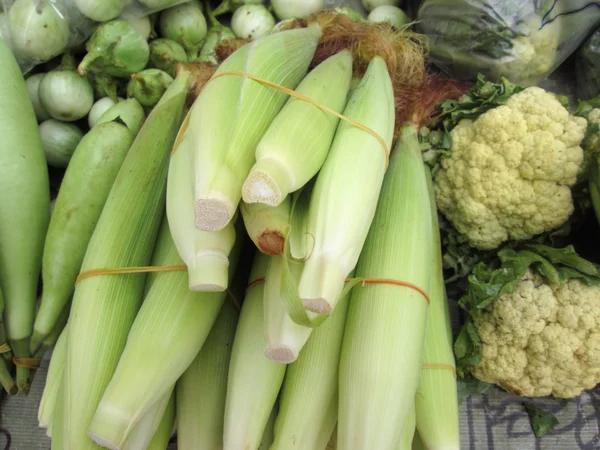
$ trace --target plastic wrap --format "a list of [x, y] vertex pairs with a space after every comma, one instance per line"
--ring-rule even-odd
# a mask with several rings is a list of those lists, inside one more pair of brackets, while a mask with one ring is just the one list
[[577, 52], [575, 60], [575, 67], [577, 91], [578, 97], [583, 100], [588, 100], [600, 95], [600, 27], [584, 42]]
[[483, 73], [490, 79], [497, 80], [503, 76], [518, 84], [533, 85], [546, 77], [573, 53], [588, 33], [600, 23], [600, 9], [595, 2], [580, 0], [424, 0], [418, 15], [418, 30], [427, 35], [430, 40], [432, 62], [453, 77], [465, 80], [475, 79], [478, 73]]
[[[27, 74], [35, 65], [45, 62], [62, 53], [80, 45], [90, 36], [99, 21], [113, 19], [122, 14], [130, 18], [141, 17], [191, 0], [0, 0], [4, 13], [0, 12], [0, 35], [12, 50], [23, 72]], [[94, 16], [95, 20], [87, 16]]]
[[91, 33], [95, 25], [93, 21], [86, 17], [77, 9], [73, 0], [2, 0], [3, 6], [5, 12], [4, 21], [0, 20], [0, 33], [11, 49], [24, 73], [28, 72], [34, 66], [61, 54], [65, 51], [82, 43]]

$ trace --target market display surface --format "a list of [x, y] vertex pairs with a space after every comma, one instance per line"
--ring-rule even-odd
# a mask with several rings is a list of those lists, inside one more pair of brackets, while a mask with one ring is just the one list
[[9, 449], [182, 449], [207, 450], [600, 449], [600, 187], [600, 8], [593, 2], [474, 0], [270, 0], [1, 0], [0, 17], [0, 304], [0, 446]]

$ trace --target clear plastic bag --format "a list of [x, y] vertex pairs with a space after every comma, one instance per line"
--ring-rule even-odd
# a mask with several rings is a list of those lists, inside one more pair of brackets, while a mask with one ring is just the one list
[[453, 77], [466, 80], [475, 79], [480, 72], [495, 80], [503, 76], [518, 84], [534, 85], [546, 77], [574, 52], [581, 42], [600, 21], [600, 10], [594, 2], [579, 0], [425, 0], [418, 13], [418, 30], [427, 35], [430, 40], [432, 62]]
[[75, 5], [74, 0], [2, 0], [4, 11], [4, 20], [0, 22], [0, 31], [4, 40], [8, 43], [24, 73], [28, 72], [32, 67], [59, 55], [65, 51], [82, 43], [91, 33], [96, 24], [80, 12]]
[[[103, 16], [107, 21], [116, 18], [121, 14], [126, 14], [128, 18], [142, 17], [172, 6], [190, 1], [191, 0], [0, 0], [5, 13], [0, 13], [0, 35], [12, 50], [23, 72], [27, 73], [36, 65], [47, 61], [83, 43], [91, 34]], [[88, 17], [93, 15], [97, 20]]]
[[124, 13], [132, 17], [142, 17], [180, 4], [188, 2], [192, 0], [127, 0], [127, 5], [124, 10]]
[[575, 67], [577, 90], [578, 97], [582, 100], [588, 100], [600, 95], [600, 27], [584, 42], [577, 52], [575, 60]]

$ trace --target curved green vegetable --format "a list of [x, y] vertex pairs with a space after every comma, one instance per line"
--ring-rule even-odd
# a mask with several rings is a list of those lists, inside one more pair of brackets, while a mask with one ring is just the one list
[[136, 135], [137, 135], [143, 124], [145, 119], [145, 113], [143, 108], [139, 102], [135, 99], [126, 99], [128, 100], [121, 101], [111, 107], [96, 121], [96, 125], [114, 121], [118, 119], [124, 122], [131, 131]]
[[190, 60], [196, 59], [205, 39], [207, 32], [207, 24], [199, 4], [197, 0], [193, 0], [189, 2], [166, 9], [161, 13], [159, 25], [162, 36], [177, 42], [183, 46], [186, 50]]
[[114, 20], [99, 26], [90, 38], [86, 46], [88, 52], [78, 67], [79, 74], [83, 76], [90, 69], [102, 72], [107, 75], [118, 77], [127, 77], [143, 69], [149, 61], [149, 49], [147, 41], [125, 20]]
[[[44, 241], [50, 215], [50, 198], [48, 174], [36, 117], [21, 71], [11, 52], [0, 39], [0, 97], [2, 104], [0, 111], [0, 191], [0, 284], [5, 300], [4, 320], [8, 339], [15, 355], [19, 357], [29, 357], [29, 338], [32, 332]], [[29, 369], [17, 368], [17, 383], [20, 391], [29, 392]]]
[[97, 125], [85, 136], [77, 148], [68, 167], [60, 189], [50, 223], [44, 249], [43, 266], [43, 280], [44, 286], [41, 304], [36, 318], [34, 332], [31, 342], [31, 349], [35, 351], [42, 339], [52, 331], [60, 314], [73, 293], [76, 280], [88, 245], [115, 179], [135, 136], [123, 123], [110, 122]]
[[127, 87], [127, 95], [136, 99], [143, 105], [149, 107], [153, 107], [160, 99], [168, 87], [173, 81], [172, 77], [164, 71], [157, 69], [148, 69], [133, 75]]
[[[150, 53], [148, 67], [159, 69], [167, 73], [174, 78], [177, 64], [181, 62], [187, 62], [188, 58], [185, 49], [178, 43], [169, 39], [162, 38], [153, 40], [149, 45]], [[202, 50], [204, 52], [204, 46]]]

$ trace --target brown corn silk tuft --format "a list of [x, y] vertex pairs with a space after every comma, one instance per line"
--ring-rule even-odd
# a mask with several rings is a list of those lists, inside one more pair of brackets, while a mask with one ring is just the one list
[[442, 102], [448, 99], [456, 99], [467, 92], [470, 88], [467, 84], [456, 81], [437, 73], [433, 74], [430, 73], [425, 77], [419, 90], [419, 95], [417, 100], [408, 107], [403, 118], [403, 122], [411, 122], [417, 125], [428, 125], [438, 115], [439, 111], [438, 105]]
[[191, 63], [179, 63], [176, 68], [176, 74], [178, 74], [182, 69], [190, 73], [192, 77], [192, 81], [189, 90], [186, 106], [189, 108], [193, 103], [200, 93], [204, 86], [217, 70], [218, 65], [210, 62], [195, 62]]

